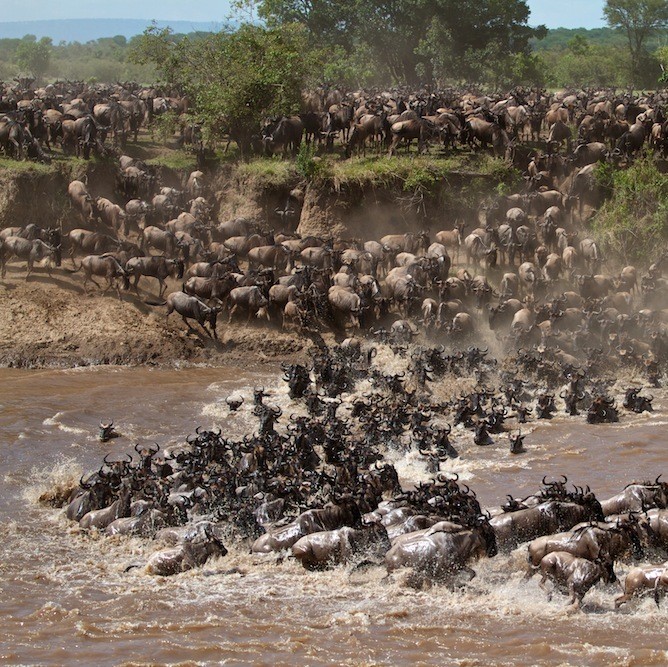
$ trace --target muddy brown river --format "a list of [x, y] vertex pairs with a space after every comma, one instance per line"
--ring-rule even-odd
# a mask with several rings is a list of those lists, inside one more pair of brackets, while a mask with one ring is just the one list
[[[45, 488], [98, 466], [104, 453], [129, 451], [135, 442], [156, 441], [162, 446], [180, 442], [198, 426], [218, 426], [237, 435], [252, 430], [257, 424], [247, 404], [230, 418], [223, 398], [236, 389], [249, 396], [254, 385], [261, 384], [273, 392], [272, 402], [287, 406], [286, 388], [271, 369], [254, 370], [197, 368], [160, 370], [109, 367], [50, 371], [0, 370], [0, 617], [0, 664], [96, 665], [247, 665], [668, 665], [668, 601], [658, 610], [651, 598], [634, 602], [615, 613], [612, 600], [620, 593], [616, 585], [598, 586], [587, 594], [583, 611], [569, 614], [565, 597], [558, 594], [548, 603], [536, 576], [525, 582], [525, 549], [474, 564], [478, 575], [464, 590], [453, 592], [441, 587], [420, 592], [404, 586], [400, 580], [385, 580], [383, 567], [355, 570], [352, 566], [319, 573], [306, 572], [295, 561], [249, 555], [246, 544], [228, 544], [230, 555], [196, 570], [168, 578], [150, 577], [140, 567], [125, 573], [126, 565], [143, 562], [155, 547], [142, 539], [86, 537], [57, 510], [42, 508], [35, 500]], [[452, 439], [462, 457], [445, 465], [475, 489], [483, 505], [498, 505], [507, 493], [523, 496], [537, 489], [543, 476], [567, 475], [570, 482], [589, 485], [601, 499], [618, 492], [626, 483], [667, 473], [666, 436], [668, 393], [656, 393], [654, 415], [623, 416], [618, 426], [587, 426], [583, 417], [530, 425], [526, 455], [510, 458], [505, 439], [488, 448], [476, 448], [455, 428]], [[424, 477], [424, 463], [416, 452], [393, 458], [405, 483]], [[96, 440], [98, 422], [112, 417], [123, 436], [104, 446]], [[240, 573], [223, 574], [234, 566]], [[628, 568], [618, 564], [621, 576]]]

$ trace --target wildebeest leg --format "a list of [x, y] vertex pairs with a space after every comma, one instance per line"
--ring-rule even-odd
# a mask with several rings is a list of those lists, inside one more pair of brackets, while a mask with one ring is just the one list
[[197, 322], [205, 334], [207, 336], [211, 338], [213, 337], [212, 335], [206, 327], [206, 326], [205, 322], [204, 322], [197, 320]]
[[101, 286], [91, 277], [93, 276], [85, 275], [84, 278], [83, 285], [85, 292], [89, 295], [90, 293], [87, 287], [88, 282], [91, 282], [99, 288], [101, 288]]
[[33, 264], [33, 263], [32, 259], [28, 259], [27, 262], [27, 272], [25, 278], [26, 282], [32, 270]]
[[578, 609], [582, 601], [582, 597], [578, 595], [577, 591], [576, 591], [573, 583], [569, 583], [569, 588], [571, 595], [570, 603], [572, 611]]
[[237, 304], [234, 304], [230, 310], [230, 311], [228, 319], [228, 323], [229, 325], [232, 321], [233, 316], [237, 309]]
[[188, 328], [188, 330], [196, 332], [196, 329], [193, 328], [190, 323], [186, 317], [187, 316], [182, 315], [182, 318], [184, 322]]

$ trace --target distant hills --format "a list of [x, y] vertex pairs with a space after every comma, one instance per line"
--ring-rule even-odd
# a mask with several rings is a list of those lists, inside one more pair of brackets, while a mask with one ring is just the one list
[[[0, 22], [0, 39], [7, 38], [20, 38], [27, 34], [34, 34], [38, 39], [45, 36], [52, 38], [55, 45], [62, 41], [70, 42], [75, 41], [83, 43], [101, 38], [123, 35], [127, 38], [140, 34], [151, 24], [152, 20], [130, 19], [66, 19], [62, 20], [43, 20], [12, 22]], [[155, 22], [160, 28], [170, 26], [175, 33], [189, 33], [197, 31], [219, 31], [225, 26], [225, 22], [159, 21]]]

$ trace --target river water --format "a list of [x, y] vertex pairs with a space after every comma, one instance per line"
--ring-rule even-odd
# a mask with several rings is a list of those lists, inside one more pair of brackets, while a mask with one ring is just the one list
[[[223, 398], [238, 389], [250, 399], [252, 386], [262, 385], [273, 393], [272, 401], [287, 406], [286, 390], [275, 369], [193, 368], [179, 370], [108, 368], [32, 371], [0, 370], [0, 614], [3, 620], [0, 651], [1, 664], [190, 665], [226, 664], [239, 665], [659, 665], [668, 664], [668, 603], [658, 609], [650, 598], [613, 610], [616, 585], [597, 587], [587, 594], [583, 611], [571, 614], [559, 593], [548, 603], [535, 578], [524, 580], [525, 549], [474, 564], [478, 575], [464, 590], [453, 592], [441, 587], [419, 592], [403, 585], [400, 579], [382, 581], [385, 571], [378, 566], [363, 571], [345, 567], [322, 573], [308, 573], [293, 561], [249, 555], [247, 545], [228, 544], [230, 555], [196, 570], [168, 578], [150, 577], [140, 567], [124, 572], [128, 564], [142, 562], [156, 548], [144, 540], [82, 536], [61, 510], [46, 509], [35, 501], [44, 489], [99, 466], [103, 454], [130, 451], [135, 442], [179, 443], [199, 425], [207, 428], [219, 426], [235, 436], [253, 429], [256, 423], [247, 404], [230, 418]], [[666, 435], [668, 392], [656, 394], [654, 415], [624, 416], [617, 426], [587, 426], [583, 417], [530, 425], [526, 456], [509, 457], [506, 442], [478, 449], [455, 430], [452, 438], [462, 457], [446, 465], [475, 489], [483, 505], [498, 505], [507, 493], [524, 496], [537, 489], [543, 476], [567, 475], [571, 482], [590, 485], [601, 499], [615, 494], [629, 481], [655, 477], [666, 469]], [[411, 452], [395, 462], [404, 482], [416, 481], [423, 473], [424, 464]], [[112, 417], [123, 436], [103, 446], [96, 440], [98, 422]], [[236, 566], [238, 573], [223, 573]]]

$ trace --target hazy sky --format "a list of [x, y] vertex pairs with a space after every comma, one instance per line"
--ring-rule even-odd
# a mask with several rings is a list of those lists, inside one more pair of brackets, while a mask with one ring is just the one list
[[[3, 9], [0, 21], [22, 21], [42, 19], [91, 18], [134, 18], [143, 19], [190, 20], [200, 22], [222, 22], [229, 15], [229, 1], [222, 0], [112, 0], [2, 0]], [[552, 28], [559, 27], [599, 27], [603, 25], [602, 14], [603, 0], [527, 0], [532, 12], [530, 23], [534, 25], [543, 23]]]

